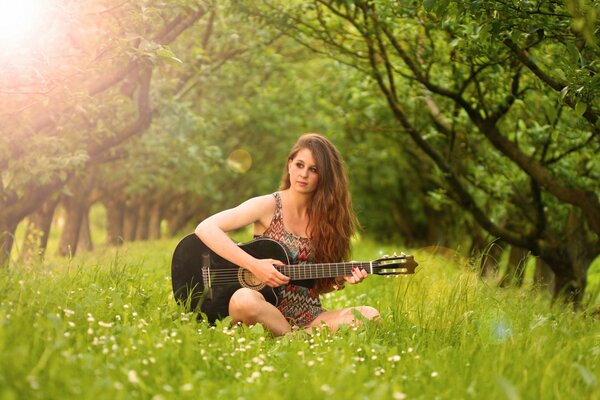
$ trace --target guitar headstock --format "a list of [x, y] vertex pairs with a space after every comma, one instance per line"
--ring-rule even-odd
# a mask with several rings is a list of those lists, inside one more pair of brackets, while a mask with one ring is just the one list
[[413, 256], [402, 253], [399, 255], [394, 254], [392, 255], [386, 255], [378, 259], [373, 261], [373, 273], [380, 275], [401, 275], [414, 274], [415, 270], [418, 265]]

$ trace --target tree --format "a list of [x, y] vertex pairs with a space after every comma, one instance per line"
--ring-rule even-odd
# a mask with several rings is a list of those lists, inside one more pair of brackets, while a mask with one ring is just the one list
[[158, 1], [128, 2], [106, 1], [102, 2], [89, 2], [83, 5], [66, 2], [56, 6], [48, 20], [56, 25], [29, 47], [32, 51], [16, 54], [2, 54], [2, 74], [0, 103], [2, 134], [0, 138], [0, 168], [2, 175], [0, 186], [0, 265], [7, 263], [17, 223], [41, 206], [49, 196], [61, 188], [78, 171], [103, 160], [106, 151], [143, 132], [149, 127], [154, 112], [151, 97], [151, 82], [153, 69], [163, 61], [178, 62], [166, 46], [207, 13], [207, 6], [191, 1], [181, 1], [176, 4]]
[[362, 72], [365, 79], [372, 79], [396, 120], [399, 143], [406, 134], [433, 166], [433, 177], [439, 185], [438, 196], [447, 198], [462, 208], [486, 231], [512, 245], [526, 249], [546, 262], [556, 276], [555, 294], [565, 293], [569, 299], [580, 300], [585, 287], [586, 271], [594, 257], [600, 252], [600, 207], [597, 184], [600, 174], [596, 155], [600, 147], [598, 122], [600, 81], [597, 71], [598, 47], [578, 22], [597, 27], [593, 7], [584, 2], [561, 4], [549, 1], [535, 1], [516, 4], [500, 1], [454, 2], [425, 2], [425, 7], [410, 2], [317, 0], [297, 3], [250, 2], [248, 10], [316, 52], [333, 58]]

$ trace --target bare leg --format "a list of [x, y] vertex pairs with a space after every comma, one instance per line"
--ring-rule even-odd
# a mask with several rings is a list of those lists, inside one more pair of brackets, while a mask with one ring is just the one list
[[322, 313], [313, 321], [306, 328], [317, 328], [323, 324], [326, 324], [332, 331], [336, 331], [341, 324], [351, 325], [352, 326], [358, 325], [362, 322], [356, 319], [352, 311], [352, 310], [356, 310], [366, 318], [370, 320], [378, 320], [380, 317], [379, 313], [375, 308], [368, 306], [358, 306], [360, 307], [355, 307], [338, 310], [326, 311]]
[[246, 288], [241, 288], [236, 291], [231, 298], [229, 304], [229, 313], [232, 318], [234, 323], [241, 322], [250, 325], [260, 323], [266, 328], [271, 331], [273, 335], [280, 336], [292, 330], [288, 322], [279, 310], [274, 306], [266, 301], [263, 295], [259, 292]]

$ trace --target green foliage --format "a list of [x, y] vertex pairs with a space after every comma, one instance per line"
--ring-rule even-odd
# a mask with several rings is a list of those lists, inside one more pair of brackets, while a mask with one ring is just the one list
[[[247, 11], [314, 52], [337, 61], [338, 81], [349, 88], [349, 98], [335, 101], [347, 107], [345, 144], [355, 182], [357, 205], [366, 222], [384, 237], [400, 236], [430, 241], [440, 240], [433, 227], [437, 224], [459, 244], [475, 222], [495, 236], [544, 256], [558, 275], [565, 263], [572, 263], [584, 272], [599, 250], [596, 239], [598, 227], [591, 215], [599, 216], [597, 181], [600, 173], [590, 162], [598, 152], [597, 125], [600, 109], [597, 63], [598, 47], [589, 34], [596, 25], [596, 2], [559, 3], [547, 1], [510, 2], [490, 1], [437, 1], [396, 3], [382, 0], [342, 2], [248, 2]], [[584, 208], [590, 232], [584, 234], [589, 255], [570, 253], [568, 261], [560, 243], [567, 231], [567, 217], [573, 208]], [[573, 199], [585, 195], [595, 204], [590, 208]], [[570, 201], [560, 194], [561, 190], [577, 193]], [[459, 207], [471, 215], [456, 215]], [[568, 278], [584, 284], [581, 276]]]
[[[376, 306], [382, 313], [381, 323], [331, 333], [324, 329], [311, 335], [300, 332], [280, 338], [272, 338], [260, 327], [230, 327], [226, 320], [213, 327], [195, 320], [196, 315], [183, 313], [172, 299], [168, 267], [174, 241], [130, 245], [123, 249], [83, 255], [69, 262], [51, 259], [47, 264], [36, 266], [21, 265], [1, 272], [0, 285], [4, 296], [0, 303], [0, 397], [5, 398], [177, 398], [302, 398], [334, 395], [349, 399], [370, 398], [504, 398], [511, 394], [520, 398], [594, 398], [600, 371], [597, 361], [600, 346], [595, 329], [596, 321], [557, 307], [548, 310], [547, 299], [528, 290], [497, 290], [479, 281], [469, 269], [469, 263], [456, 254], [425, 249], [413, 252], [420, 264], [415, 276], [393, 278], [371, 277], [362, 284], [326, 295], [323, 300], [328, 309], [364, 304]], [[365, 240], [355, 244], [355, 259], [370, 259], [393, 250]]]
[[[62, 39], [75, 42], [47, 56], [48, 66], [26, 52], [0, 66], [7, 74], [0, 77], [3, 133], [0, 137], [0, 225], [4, 230], [10, 216], [30, 213], [47, 195], [43, 185], [54, 183], [58, 191], [69, 177], [93, 168], [98, 170], [97, 186], [104, 196], [132, 202], [160, 202], [197, 213], [184, 219], [195, 219], [276, 189], [287, 150], [300, 133], [314, 131], [326, 133], [343, 152], [351, 179], [354, 203], [366, 232], [382, 239], [412, 243], [463, 243], [471, 238], [476, 221], [494, 236], [506, 236], [539, 254], [561, 248], [570, 212], [577, 207], [547, 188], [550, 180], [565, 190], [578, 190], [597, 197], [600, 166], [597, 161], [600, 82], [598, 71], [597, 1], [454, 1], [397, 2], [383, 1], [237, 1], [233, 2], [155, 1], [122, 2], [114, 0], [66, 6], [64, 16], [75, 36], [38, 38], [41, 42]], [[143, 71], [153, 69], [150, 85], [151, 124], [120, 140], [144, 110], [139, 101]], [[174, 37], [159, 37], [168, 23], [200, 15]], [[597, 252], [597, 238], [582, 221], [587, 248]], [[490, 131], [518, 150], [510, 155], [490, 138]], [[551, 179], [540, 179], [521, 160], [531, 163]], [[126, 71], [117, 81], [98, 86], [104, 79], [119, 71]], [[234, 154], [243, 154], [247, 166], [240, 168]], [[556, 271], [565, 270], [563, 258], [554, 264]], [[18, 213], [11, 208], [27, 203]], [[18, 69], [19, 61], [29, 67]]]

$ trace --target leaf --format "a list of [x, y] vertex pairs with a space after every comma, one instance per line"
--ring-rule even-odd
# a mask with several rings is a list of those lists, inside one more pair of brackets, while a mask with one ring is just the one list
[[579, 116], [583, 116], [587, 108], [587, 104], [583, 102], [578, 102], [575, 107], [575, 113]]
[[176, 57], [174, 53], [169, 49], [164, 47], [157, 50], [156, 54], [159, 58], [164, 60], [172, 64], [183, 64], [183, 61]]
[[593, 387], [597, 385], [597, 380], [593, 372], [592, 372], [588, 369], [582, 365], [577, 363], [573, 363], [573, 367], [574, 367], [578, 370], [586, 384]]
[[431, 12], [435, 6], [436, 1], [434, 0], [424, 0], [423, 5], [424, 8], [427, 12]]
[[441, 1], [437, 1], [435, 13], [439, 16], [446, 14], [448, 6], [449, 1], [447, 0], [439, 0]]
[[267, 333], [266, 332], [262, 324], [259, 323], [252, 325], [250, 328], [251, 331], [259, 336], [263, 336]]
[[550, 102], [547, 102], [543, 103], [543, 108], [546, 115], [550, 123], [554, 123], [556, 121], [557, 115], [557, 111], [553, 104], [549, 103]]
[[566, 81], [567, 79], [567, 78], [563, 70], [559, 68], [556, 68], [554, 71], [555, 75], [560, 79], [563, 81]]
[[520, 400], [520, 396], [518, 392], [518, 388], [504, 378], [500, 376], [496, 376], [496, 381], [504, 393], [507, 399], [510, 400]]

